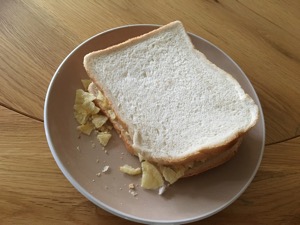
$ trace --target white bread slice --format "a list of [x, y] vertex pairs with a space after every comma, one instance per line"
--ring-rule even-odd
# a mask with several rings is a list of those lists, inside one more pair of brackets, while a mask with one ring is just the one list
[[258, 118], [258, 108], [233, 77], [212, 63], [201, 53], [195, 49], [180, 22], [176, 21], [151, 32], [106, 49], [90, 53], [84, 57], [84, 66], [88, 74], [99, 90], [101, 90], [109, 102], [109, 107], [116, 115], [115, 123], [129, 151], [135, 154], [141, 154], [144, 159], [158, 164], [173, 165], [205, 160], [211, 156], [215, 156], [231, 148], [236, 141], [255, 124]]

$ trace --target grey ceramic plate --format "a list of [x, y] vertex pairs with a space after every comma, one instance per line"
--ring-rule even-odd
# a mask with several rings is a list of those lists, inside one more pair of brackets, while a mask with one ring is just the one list
[[[130, 177], [119, 172], [119, 167], [124, 164], [129, 164], [135, 166], [139, 165], [138, 159], [128, 153], [119, 137], [115, 133], [107, 148], [107, 154], [102, 149], [96, 139], [95, 135], [88, 136], [82, 135], [80, 139], [76, 130], [77, 124], [73, 116], [73, 107], [76, 89], [81, 88], [81, 79], [88, 79], [82, 64], [84, 55], [92, 51], [99, 50], [126, 40], [159, 27], [155, 25], [133, 25], [117, 28], [101, 33], [87, 40], [70, 53], [58, 68], [51, 82], [47, 93], [44, 112], [45, 130], [48, 143], [54, 158], [62, 172], [75, 188], [96, 205], [114, 214], [127, 219], [143, 223], [178, 224], [186, 223], [202, 219], [215, 214], [229, 205], [243, 193], [250, 183], [257, 172], [263, 153], [265, 132], [263, 116], [259, 100], [250, 82], [237, 64], [218, 48], [207, 41], [190, 33], [190, 37], [196, 48], [203, 52], [213, 62], [234, 76], [240, 83], [245, 90], [254, 100], [260, 108], [260, 118], [257, 124], [245, 137], [237, 155], [229, 162], [219, 167], [194, 177], [183, 179], [171, 186], [163, 196], [159, 196], [156, 191], [146, 191], [138, 186], [137, 191], [138, 195], [134, 197], [129, 193], [128, 183], [140, 184], [140, 177]], [[96, 176], [106, 165], [110, 166], [109, 173]]]

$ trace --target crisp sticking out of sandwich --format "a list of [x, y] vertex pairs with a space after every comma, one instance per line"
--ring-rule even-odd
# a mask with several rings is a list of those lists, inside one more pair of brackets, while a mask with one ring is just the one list
[[255, 124], [258, 118], [258, 108], [254, 102], [244, 91], [234, 78], [208, 60], [205, 55], [195, 49], [181, 23], [176, 21], [143, 35], [114, 46], [88, 54], [84, 58], [84, 66], [93, 83], [88, 90], [98, 97], [98, 104], [111, 121], [123, 140], [128, 150], [135, 155], [140, 155], [144, 160], [154, 163], [157, 167], [168, 166], [176, 172], [185, 168], [182, 176], [188, 176], [196, 174], [224, 163], [234, 155], [241, 141], [241, 137]]

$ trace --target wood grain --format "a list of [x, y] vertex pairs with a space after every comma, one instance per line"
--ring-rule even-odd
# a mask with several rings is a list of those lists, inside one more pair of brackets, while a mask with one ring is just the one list
[[[43, 131], [43, 123], [24, 116], [0, 106], [0, 129], [1, 133], [0, 148], [0, 224], [108, 224], [136, 224], [117, 217], [98, 208], [77, 192], [62, 174], [55, 163], [46, 142]], [[300, 195], [299, 191], [300, 185], [300, 166], [299, 162], [300, 154], [299, 150], [300, 138], [296, 138], [283, 143], [267, 146], [261, 166], [253, 182], [242, 196], [226, 209], [212, 217], [192, 224], [275, 224], [300, 224]]]
[[244, 194], [230, 206], [216, 215], [192, 224], [276, 224], [300, 224], [300, 163], [300, 73], [300, 0], [205, 0], [201, 1], [187, 0], [155, 0], [151, 1], [121, 0], [82, 1], [78, 0], [53, 1], [35, 0], [27, 1], [11, 0], [0, 0], [0, 147], [0, 224], [136, 224], [112, 215], [97, 207], [80, 194], [64, 177], [54, 161], [46, 142], [43, 125], [43, 106], [48, 85], [56, 69], [65, 57], [78, 45], [89, 37], [108, 29], [129, 24], [164, 24], [176, 20], [181, 20], [188, 31], [203, 37], [222, 49], [239, 64], [255, 87], [262, 104], [266, 122], [267, 134], [266, 147], [262, 164], [254, 180]]

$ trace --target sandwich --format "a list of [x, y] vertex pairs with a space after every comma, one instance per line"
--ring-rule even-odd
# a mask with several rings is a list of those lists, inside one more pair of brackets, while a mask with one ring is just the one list
[[153, 185], [142, 181], [142, 187], [153, 189], [163, 186], [166, 182], [170, 184], [181, 178], [196, 175], [225, 163], [235, 155], [242, 141], [243, 136], [256, 124], [259, 116], [258, 107], [252, 99], [232, 76], [208, 60], [203, 53], [195, 49], [181, 22], [175, 21], [150, 32], [110, 47], [87, 54], [84, 58], [83, 64], [88, 75], [92, 81], [87, 90], [96, 97], [95, 103], [109, 119], [130, 153], [139, 157], [142, 164], [143, 176], [149, 176], [149, 170], [155, 181]]

